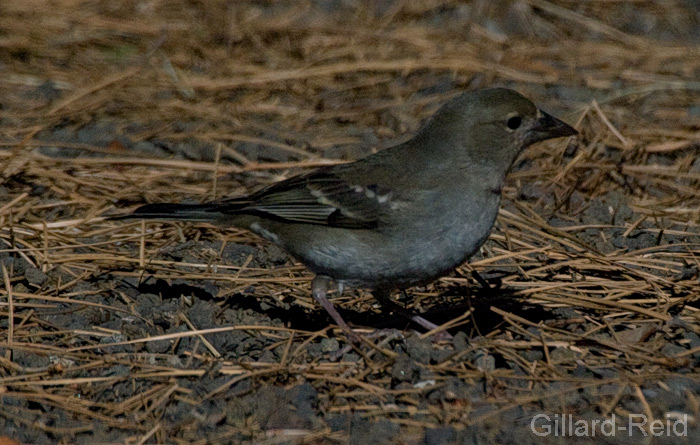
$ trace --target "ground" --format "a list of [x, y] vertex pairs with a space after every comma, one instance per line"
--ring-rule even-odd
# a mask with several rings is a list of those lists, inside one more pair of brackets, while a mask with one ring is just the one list
[[[697, 443], [700, 402], [700, 326], [698, 322], [700, 217], [700, 18], [698, 2], [522, 1], [507, 2], [393, 1], [83, 1], [4, 0], [0, 5], [0, 226], [0, 443], [399, 443], [403, 444], [604, 442], [609, 443]], [[524, 152], [509, 176], [498, 221], [488, 242], [470, 262], [437, 282], [394, 295], [396, 302], [444, 326], [454, 338], [433, 338], [397, 314], [381, 309], [368, 291], [350, 290], [334, 301], [367, 341], [353, 348], [309, 295], [311, 274], [277, 248], [243, 230], [195, 224], [114, 221], [107, 218], [148, 202], [197, 202], [241, 194], [320, 165], [353, 160], [409, 137], [436, 108], [457, 92], [497, 85], [516, 89], [581, 132], [580, 137], [543, 142]]]

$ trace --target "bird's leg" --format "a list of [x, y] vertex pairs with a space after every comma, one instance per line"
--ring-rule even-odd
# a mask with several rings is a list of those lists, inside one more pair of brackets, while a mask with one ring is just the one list
[[[401, 315], [409, 319], [429, 331], [439, 328], [438, 326], [421, 316], [413, 313], [400, 306], [390, 298], [390, 292], [385, 289], [378, 289], [373, 293], [375, 297], [381, 304], [389, 307]], [[443, 331], [437, 334], [439, 340], [444, 340], [452, 338], [452, 337], [447, 331]], [[401, 291], [405, 294], [405, 290]]]
[[476, 271], [474, 269], [472, 272], [472, 277], [477, 281], [479, 285], [481, 285], [484, 290], [492, 290], [492, 286]]
[[[322, 306], [335, 322], [353, 343], [359, 343], [360, 340], [357, 334], [353, 332], [326, 296], [332, 280], [329, 277], [317, 275], [312, 282], [312, 294], [315, 300]], [[342, 285], [339, 285], [339, 290], [342, 290]]]
[[[437, 325], [433, 323], [421, 316], [416, 314], [411, 314], [411, 320], [423, 327], [429, 331], [430, 331], [439, 327]], [[402, 293], [406, 296], [407, 296], [406, 291], [402, 289]]]
[[376, 300], [383, 306], [402, 315], [403, 317], [411, 319], [414, 315], [409, 311], [405, 309], [395, 302], [390, 298], [390, 291], [385, 288], [377, 288], [372, 293]]

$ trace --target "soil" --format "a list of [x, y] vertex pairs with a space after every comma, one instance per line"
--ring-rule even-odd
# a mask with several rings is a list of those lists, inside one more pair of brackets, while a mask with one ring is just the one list
[[[34, 2], [7, 0], [0, 9], [0, 177], [0, 443], [386, 443], [409, 444], [602, 442], [607, 443], [696, 443], [700, 430], [700, 326], [698, 318], [700, 287], [700, 84], [700, 8], [696, 2], [401, 2], [256, 2], [196, 1]], [[199, 224], [125, 222], [107, 219], [146, 202], [197, 202], [242, 194], [313, 167], [356, 159], [409, 137], [454, 92], [497, 85], [514, 88], [581, 131], [580, 137], [537, 144], [521, 156], [509, 176], [500, 215], [489, 241], [467, 264], [433, 284], [392, 295], [398, 305], [446, 327], [452, 338], [432, 337], [399, 313], [379, 306], [368, 291], [351, 289], [332, 300], [365, 340], [354, 347], [310, 296], [310, 273], [276, 247], [243, 230]], [[574, 434], [567, 421], [588, 427]], [[647, 425], [629, 427], [643, 415]]]

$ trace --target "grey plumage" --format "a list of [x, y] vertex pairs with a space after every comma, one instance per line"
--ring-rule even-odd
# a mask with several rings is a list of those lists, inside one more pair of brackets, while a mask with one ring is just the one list
[[326, 167], [273, 184], [247, 197], [195, 205], [152, 204], [141, 207], [125, 218], [203, 221], [248, 229], [277, 244], [298, 259], [318, 276], [312, 285], [314, 296], [348, 334], [355, 336], [325, 297], [331, 281], [344, 285], [374, 289], [381, 292], [429, 282], [447, 273], [466, 260], [485, 242], [495, 221], [506, 174], [519, 153], [529, 145], [542, 140], [577, 134], [573, 128], [536, 108], [534, 104], [516, 92], [506, 89], [487, 89], [463, 94], [444, 104], [412, 139], [352, 163]]

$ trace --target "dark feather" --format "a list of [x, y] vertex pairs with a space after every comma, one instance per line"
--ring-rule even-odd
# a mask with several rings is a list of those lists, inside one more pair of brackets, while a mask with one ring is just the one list
[[217, 209], [223, 213], [252, 213], [292, 222], [323, 225], [353, 229], [376, 227], [379, 220], [386, 211], [388, 193], [382, 203], [374, 191], [363, 185], [350, 184], [327, 168], [310, 174], [297, 176], [271, 185], [246, 198], [247, 204], [241, 207], [239, 201], [232, 209], [222, 208]]
[[142, 218], [147, 219], [174, 219], [194, 221], [213, 221], [225, 219], [227, 215], [246, 214], [283, 221], [351, 229], [369, 229], [377, 226], [382, 217], [387, 214], [392, 191], [374, 184], [350, 184], [333, 170], [329, 168], [291, 178], [271, 185], [247, 197], [241, 197], [201, 204], [151, 204], [140, 207], [133, 214], [117, 218], [122, 219]]

